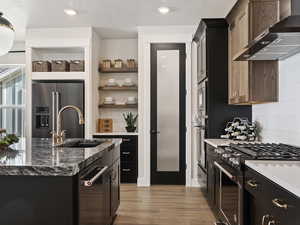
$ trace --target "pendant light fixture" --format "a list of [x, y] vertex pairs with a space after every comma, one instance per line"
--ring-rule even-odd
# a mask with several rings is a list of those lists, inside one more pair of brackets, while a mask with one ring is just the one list
[[0, 56], [7, 54], [11, 49], [13, 45], [15, 32], [14, 33], [14, 29], [12, 25], [8, 20], [3, 17], [3, 13], [1, 11], [0, 14]]

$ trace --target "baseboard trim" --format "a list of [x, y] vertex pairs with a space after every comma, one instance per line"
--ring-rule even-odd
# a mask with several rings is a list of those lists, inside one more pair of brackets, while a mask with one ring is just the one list
[[[137, 186], [140, 187], [147, 187], [151, 186], [149, 179], [148, 179], [144, 177], [138, 177], [137, 182]], [[205, 185], [200, 183], [198, 178], [193, 178], [192, 177], [191, 182], [189, 185], [185, 185], [188, 187], [205, 187]]]
[[150, 182], [149, 179], [144, 178], [146, 177], [138, 177], [137, 182], [137, 186], [140, 187], [149, 187], [150, 186]]

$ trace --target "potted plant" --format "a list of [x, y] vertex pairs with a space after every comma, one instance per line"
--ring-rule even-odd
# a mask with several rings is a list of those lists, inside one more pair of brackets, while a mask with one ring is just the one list
[[0, 150], [4, 150], [8, 149], [8, 147], [12, 144], [16, 143], [20, 140], [19, 139], [16, 135], [12, 134], [6, 134], [6, 130], [4, 129], [0, 129]]
[[123, 113], [124, 120], [125, 120], [127, 125], [126, 128], [127, 132], [135, 132], [136, 130], [136, 123], [138, 115], [135, 115], [131, 112], [127, 113]]

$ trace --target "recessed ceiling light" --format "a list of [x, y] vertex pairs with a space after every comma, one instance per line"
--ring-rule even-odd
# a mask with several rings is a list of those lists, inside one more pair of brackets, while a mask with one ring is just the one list
[[64, 9], [65, 14], [67, 14], [69, 16], [73, 16], [77, 15], [77, 11], [73, 9]]
[[164, 15], [169, 13], [170, 12], [170, 8], [169, 7], [161, 6], [163, 7], [159, 7], [158, 10], [160, 13]]

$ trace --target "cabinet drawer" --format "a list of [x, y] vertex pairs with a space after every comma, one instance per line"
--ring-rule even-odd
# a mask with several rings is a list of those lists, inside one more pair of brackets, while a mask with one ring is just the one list
[[122, 149], [121, 152], [121, 158], [122, 162], [130, 162], [134, 163], [135, 162], [137, 158], [136, 157], [136, 151], [133, 150], [135, 149]]
[[128, 183], [135, 183], [137, 180], [137, 165], [133, 163], [122, 163], [121, 166], [121, 182]]
[[136, 148], [137, 146], [137, 142], [135, 137], [126, 137], [122, 138], [122, 141], [121, 148]]
[[256, 197], [258, 197], [262, 195], [262, 194], [266, 189], [269, 185], [267, 182], [266, 178], [265, 178], [256, 172], [249, 168], [246, 168], [245, 175], [245, 189], [249, 192]]
[[[246, 168], [245, 175], [245, 188], [250, 195], [252, 200], [252, 204], [250, 200], [249, 204], [256, 205], [256, 210], [252, 210], [253, 212], [256, 211], [261, 216], [257, 216], [257, 221], [261, 221], [263, 216], [269, 215], [268, 220], [273, 220], [276, 225], [294, 225], [296, 221], [300, 221], [300, 216], [299, 212], [300, 204], [300, 198], [281, 187], [262, 175], [256, 172], [249, 168]], [[251, 225], [257, 223], [250, 223]]]
[[300, 216], [299, 212], [300, 206], [300, 198], [297, 197], [275, 184], [273, 186], [272, 184], [272, 189], [270, 190], [271, 196], [267, 201], [269, 201], [270, 208], [271, 214], [275, 220], [276, 224], [293, 225], [295, 221], [300, 221]]

